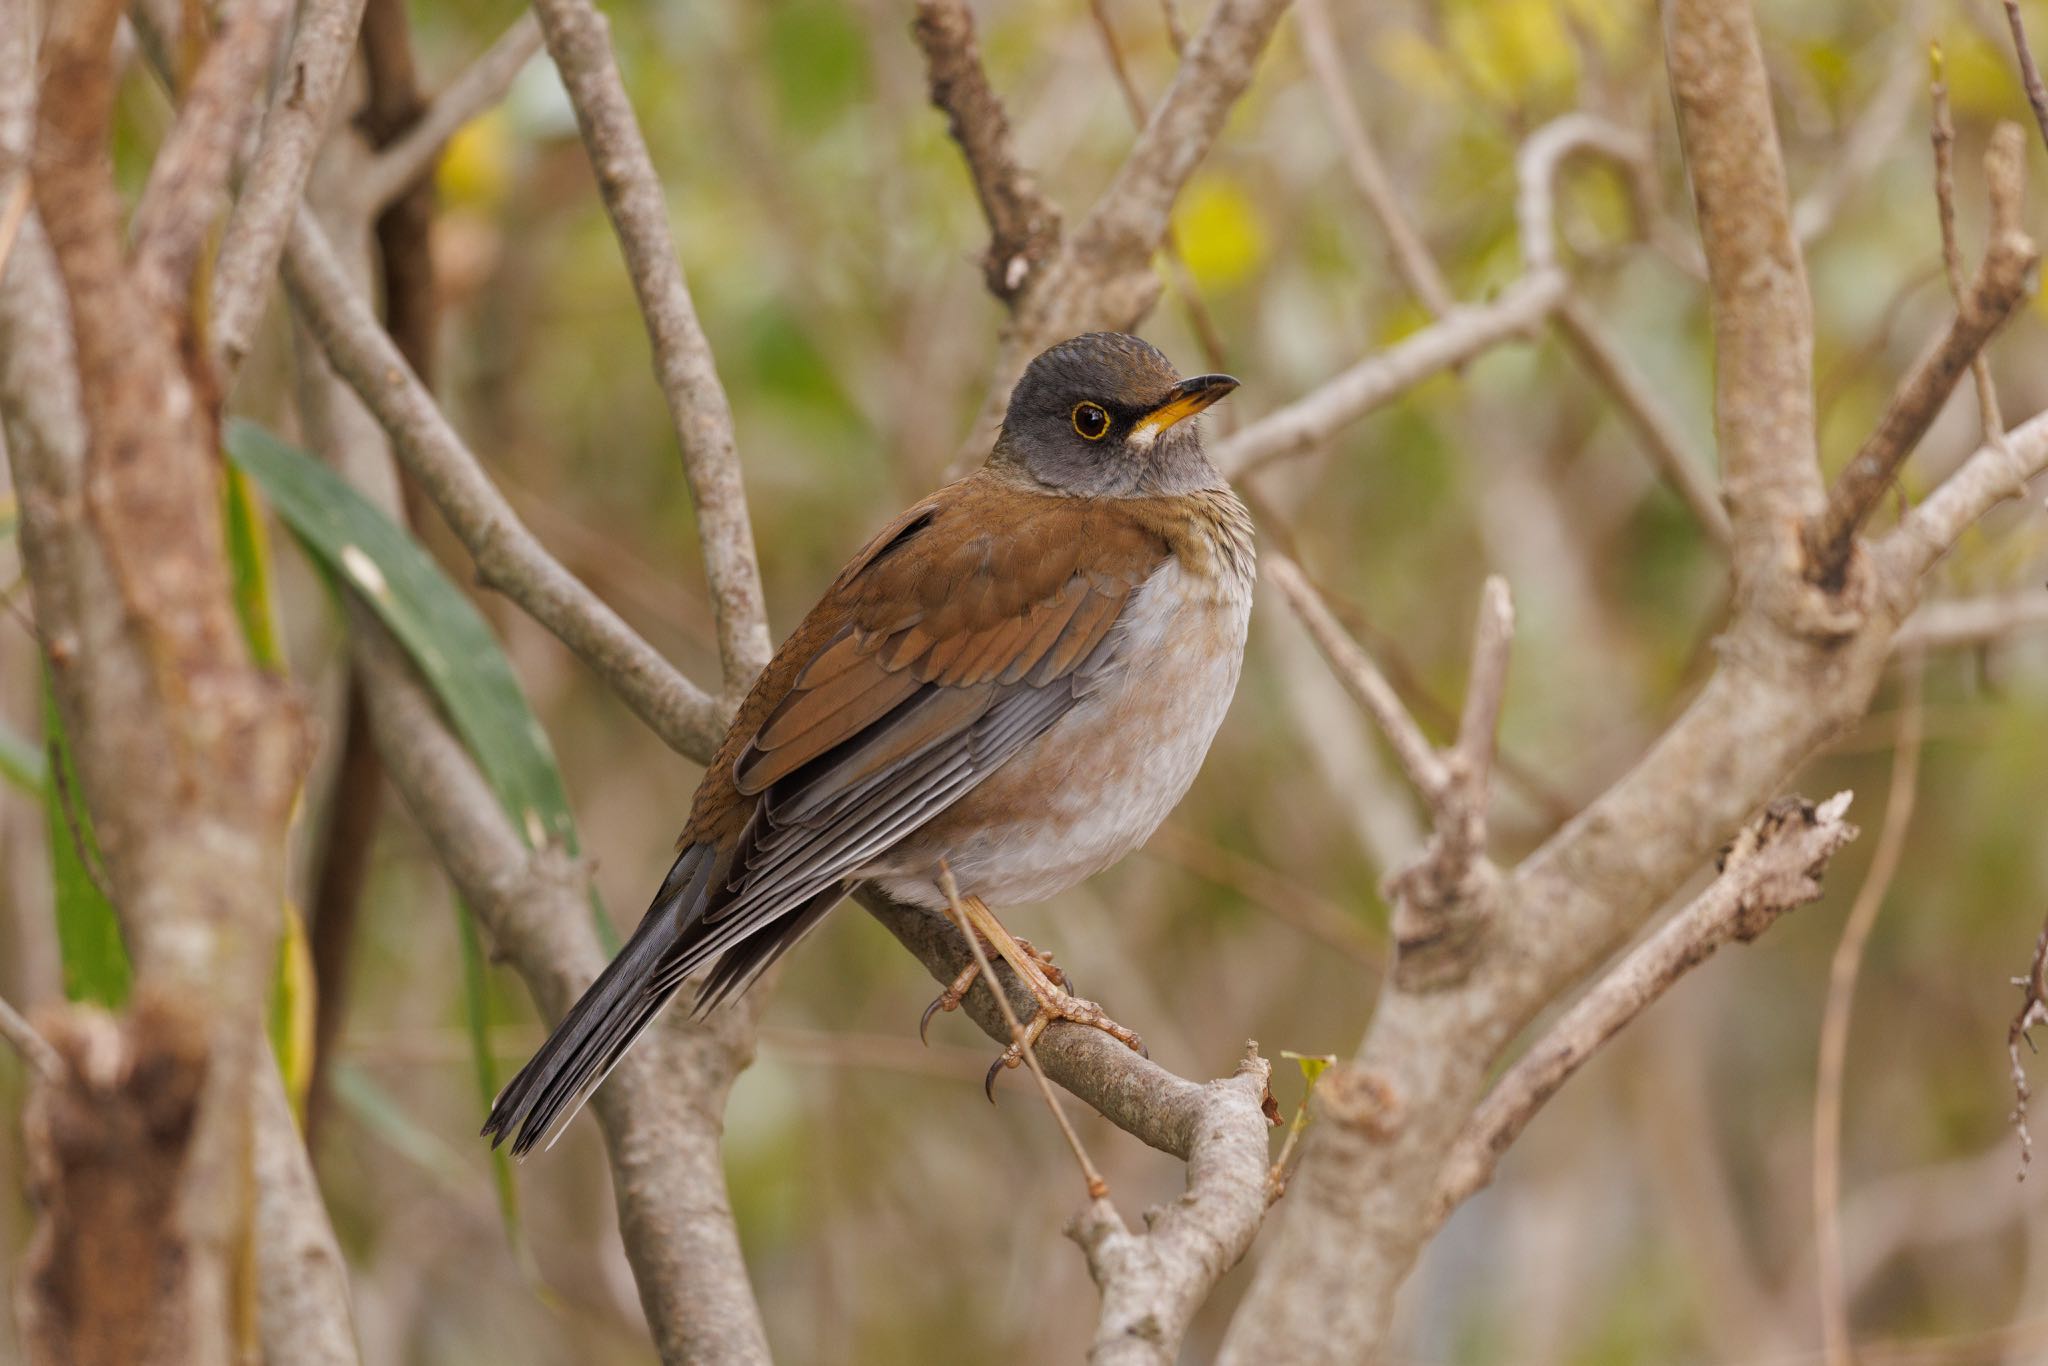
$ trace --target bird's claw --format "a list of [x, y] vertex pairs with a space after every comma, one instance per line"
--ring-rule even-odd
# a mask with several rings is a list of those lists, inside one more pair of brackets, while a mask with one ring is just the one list
[[1021, 1039], [1015, 1040], [992, 1064], [985, 1078], [984, 1092], [992, 1104], [995, 1080], [1002, 1070], [1016, 1067], [1023, 1061], [1025, 1049], [1035, 1045], [1047, 1026], [1056, 1021], [1063, 1021], [1097, 1029], [1149, 1060], [1149, 1052], [1141, 1037], [1135, 1032], [1111, 1019], [1099, 1004], [1063, 993], [1059, 999], [1041, 1001], [1039, 1010], [1023, 1028]]

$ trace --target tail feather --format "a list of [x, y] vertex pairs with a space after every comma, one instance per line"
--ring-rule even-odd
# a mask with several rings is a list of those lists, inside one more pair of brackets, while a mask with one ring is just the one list
[[655, 900], [625, 946], [572, 1008], [540, 1050], [498, 1095], [482, 1132], [496, 1146], [510, 1137], [513, 1156], [523, 1157], [537, 1144], [550, 1145], [672, 997], [681, 981], [661, 970], [673, 956], [685, 928], [700, 916], [714, 859], [711, 848], [697, 845], [680, 855]]

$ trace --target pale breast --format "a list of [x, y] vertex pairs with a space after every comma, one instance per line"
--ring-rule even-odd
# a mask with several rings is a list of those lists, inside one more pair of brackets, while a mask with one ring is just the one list
[[962, 888], [1000, 906], [1047, 899], [1108, 866], [1144, 842], [1186, 794], [1223, 719], [1239, 677], [1252, 595], [1248, 538], [1232, 538], [1200, 572], [1172, 558], [1139, 588], [1118, 625], [1117, 664], [1098, 688], [978, 787], [910, 837], [867, 873], [893, 895], [916, 904], [940, 906], [933, 882], [940, 857], [947, 859]]

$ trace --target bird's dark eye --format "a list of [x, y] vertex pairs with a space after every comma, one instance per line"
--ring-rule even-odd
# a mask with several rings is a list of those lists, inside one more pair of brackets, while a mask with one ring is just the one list
[[1071, 420], [1075, 431], [1085, 439], [1092, 441], [1100, 440], [1109, 431], [1110, 417], [1104, 408], [1094, 403], [1085, 401], [1076, 405], [1071, 414]]

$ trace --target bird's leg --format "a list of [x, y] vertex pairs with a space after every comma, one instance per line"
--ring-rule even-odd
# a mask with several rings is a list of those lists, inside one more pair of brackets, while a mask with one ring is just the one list
[[[1050, 955], [1042, 955], [1010, 934], [978, 896], [967, 895], [959, 898], [960, 912], [1010, 966], [1038, 1003], [1038, 1011], [1024, 1027], [1022, 1040], [1015, 1040], [991, 1068], [985, 1089], [992, 1088], [994, 1077], [1002, 1068], [1019, 1066], [1025, 1049], [1033, 1045], [1051, 1021], [1064, 1020], [1100, 1030], [1142, 1055], [1149, 1055], [1139, 1035], [1111, 1019], [1098, 1004], [1075, 997], [1065, 987], [1066, 978], [1050, 963]], [[964, 974], [954, 985], [973, 980]]]
[[[979, 963], [970, 960], [950, 984], [929, 1003], [920, 1018], [919, 1029], [921, 1042], [927, 1042], [928, 1024], [936, 1013], [956, 1011], [980, 974]], [[1056, 966], [1052, 952], [1039, 950], [1027, 940], [1013, 936], [1014, 944], [1035, 963], [1044, 976], [1056, 989], [1071, 990], [1071, 983], [1064, 972]], [[986, 936], [980, 936], [990, 956], [1001, 952]]]

